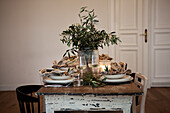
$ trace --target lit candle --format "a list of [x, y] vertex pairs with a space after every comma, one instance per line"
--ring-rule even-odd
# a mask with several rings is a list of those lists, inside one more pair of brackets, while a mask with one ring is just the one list
[[108, 68], [109, 70], [111, 66], [110, 65], [111, 61], [109, 60], [102, 60], [99, 62], [100, 72], [104, 72], [107, 65]]

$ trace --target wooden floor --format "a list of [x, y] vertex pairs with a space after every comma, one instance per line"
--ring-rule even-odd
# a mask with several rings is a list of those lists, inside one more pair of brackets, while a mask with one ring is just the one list
[[[146, 112], [144, 113], [170, 113], [170, 88], [150, 88], [152, 89], [148, 89], [146, 101], [146, 110], [145, 108]], [[16, 97], [16, 95], [15, 91], [1, 91], [0, 94], [0, 113], [19, 113], [19, 109]], [[77, 111], [76, 113], [78, 113]]]

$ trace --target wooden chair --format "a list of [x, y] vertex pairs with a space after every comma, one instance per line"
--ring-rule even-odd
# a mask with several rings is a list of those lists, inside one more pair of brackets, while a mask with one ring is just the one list
[[[36, 112], [40, 113], [40, 97], [35, 95], [35, 91], [36, 92], [42, 87], [44, 86], [42, 85], [24, 85], [26, 86], [21, 86], [16, 88], [17, 99], [19, 104], [20, 109], [20, 113], [38, 113]], [[55, 111], [55, 113], [71, 113], [68, 111]], [[41, 104], [43, 104], [42, 102]], [[45, 113], [44, 111], [43, 113]]]
[[37, 113], [37, 109], [35, 109], [35, 106], [38, 105], [38, 113], [40, 113], [40, 100], [39, 96], [35, 96], [34, 93], [35, 92], [39, 90], [42, 86], [43, 85], [24, 85], [26, 86], [21, 86], [17, 88], [16, 89], [17, 99], [19, 104], [20, 110], [21, 113], [35, 113], [35, 112]]
[[138, 87], [142, 89], [143, 93], [144, 94], [140, 96], [137, 98], [138, 100], [138, 104], [140, 105], [136, 105], [136, 100], [136, 96], [133, 97], [133, 101], [132, 108], [133, 113], [137, 113], [135, 112], [140, 113], [145, 113], [145, 103], [147, 91], [147, 78], [145, 76], [138, 73], [135, 74], [135, 78], [134, 82]]

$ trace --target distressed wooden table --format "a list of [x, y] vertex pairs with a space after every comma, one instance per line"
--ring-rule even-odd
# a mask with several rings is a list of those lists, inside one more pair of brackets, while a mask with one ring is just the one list
[[57, 88], [43, 87], [35, 94], [39, 95], [43, 95], [45, 99], [46, 113], [54, 113], [54, 111], [120, 111], [120, 109], [124, 113], [130, 113], [131, 109], [132, 101], [132, 96], [136, 95], [140, 95], [143, 93], [140, 88], [139, 88], [132, 82], [128, 83], [119, 85], [107, 85], [103, 87], [93, 88], [90, 86], [70, 87], [59, 87]]

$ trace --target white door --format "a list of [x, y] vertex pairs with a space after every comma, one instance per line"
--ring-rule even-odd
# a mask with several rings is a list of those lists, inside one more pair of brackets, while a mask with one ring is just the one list
[[109, 4], [112, 6], [110, 6], [111, 12], [110, 10], [111, 16], [110, 25], [111, 30], [116, 32], [122, 41], [119, 45], [112, 47], [109, 48], [109, 55], [113, 57], [118, 62], [122, 61], [127, 63], [128, 64], [128, 68], [132, 70], [133, 72], [137, 72], [141, 73], [145, 75], [149, 78], [149, 66], [148, 47], [148, 40], [149, 42], [148, 38], [146, 43], [145, 40], [145, 36], [142, 35], [145, 33], [145, 28], [148, 32], [149, 28], [148, 25], [148, 0], [115, 0], [113, 1], [111, 0]]
[[151, 49], [151, 86], [170, 86], [170, 0], [151, 0], [151, 26]]
[[[117, 62], [122, 61], [127, 63], [130, 70], [131, 68], [133, 72], [138, 72], [143, 74], [148, 77], [149, 86], [170, 86], [170, 0], [110, 0], [109, 2], [110, 16], [111, 14], [110, 21], [110, 25], [111, 31], [116, 31], [122, 41], [118, 46], [109, 47], [109, 55], [113, 57]], [[145, 28], [147, 31], [147, 42], [145, 42], [145, 36], [141, 35], [145, 33]]]

